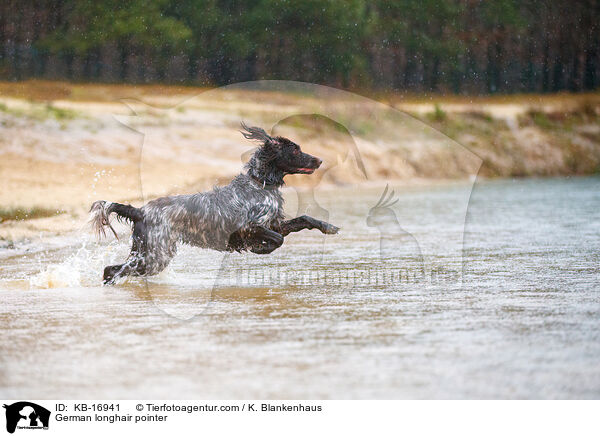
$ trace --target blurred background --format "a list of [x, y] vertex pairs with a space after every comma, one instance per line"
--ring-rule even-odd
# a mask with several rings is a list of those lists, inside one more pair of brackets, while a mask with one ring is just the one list
[[[507, 177], [591, 175], [600, 172], [600, 31], [600, 0], [561, 1], [557, 0], [400, 0], [392, 1], [176, 0], [76, 0], [30, 1], [4, 0], [0, 5], [0, 205], [0, 240], [7, 244], [38, 231], [56, 232], [71, 228], [70, 218], [84, 216], [90, 202], [100, 197], [132, 202], [143, 201], [138, 172], [144, 159], [145, 197], [201, 190], [235, 176], [251, 147], [238, 133], [240, 119], [279, 130], [325, 160], [319, 180], [322, 186], [381, 181], [403, 183]], [[334, 91], [321, 95], [317, 88], [293, 89], [295, 85], [268, 91], [263, 85], [225, 88], [240, 82], [251, 83], [265, 79], [302, 82], [351, 91], [352, 95]], [[289, 185], [315, 184], [306, 178], [289, 178]]]
[[[106, 397], [271, 398], [600, 398], [600, 177], [600, 0], [350, 0], [346, 1], [284, 0], [209, 1], [191, 0], [1, 0], [0, 11], [0, 326], [8, 333], [0, 339], [0, 398]], [[270, 256], [234, 254], [227, 258], [210, 251], [183, 246], [166, 272], [148, 280], [134, 279], [115, 287], [100, 287], [103, 267], [124, 261], [129, 251], [129, 227], [116, 226], [121, 239], [96, 243], [86, 224], [91, 203], [100, 199], [140, 205], [157, 196], [198, 192], [226, 182], [239, 173], [256, 146], [239, 134], [240, 120], [290, 138], [325, 162], [313, 176], [286, 176], [285, 211], [290, 217], [306, 213], [342, 227], [336, 236], [307, 231], [287, 237], [284, 245]], [[222, 274], [228, 258], [232, 267], [259, 273], [263, 281], [220, 285], [214, 278]], [[398, 201], [377, 202], [388, 189]], [[174, 322], [169, 315], [184, 319], [204, 312], [192, 322]]]
[[0, 80], [42, 79], [135, 83], [160, 82], [211, 86], [261, 79], [299, 80], [345, 88], [471, 94], [576, 91], [595, 90], [600, 83], [600, 0], [500, 0], [492, 1], [470, 0], [319, 1], [255, 0], [159, 0], [148, 2], [141, 0], [46, 0], [38, 1], [4, 0], [0, 5]]

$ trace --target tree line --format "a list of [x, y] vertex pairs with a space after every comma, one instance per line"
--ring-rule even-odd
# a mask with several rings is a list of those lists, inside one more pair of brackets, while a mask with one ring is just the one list
[[108, 82], [145, 83], [155, 82], [206, 85], [211, 86], [258, 79], [298, 80], [354, 89], [361, 88], [422, 92], [479, 94], [490, 93], [580, 91], [596, 89], [600, 84], [600, 0], [241, 0], [1, 0], [0, 5], [0, 78], [6, 80], [37, 78]]

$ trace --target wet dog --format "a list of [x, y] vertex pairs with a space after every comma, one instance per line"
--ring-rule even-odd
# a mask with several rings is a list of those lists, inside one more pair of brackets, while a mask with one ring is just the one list
[[91, 207], [91, 222], [98, 236], [105, 236], [107, 226], [116, 235], [110, 223], [110, 214], [115, 213], [119, 219], [128, 221], [133, 228], [131, 253], [125, 263], [105, 267], [103, 277], [105, 284], [114, 284], [119, 277], [154, 275], [165, 269], [176, 253], [178, 242], [221, 251], [248, 251], [259, 254], [268, 254], [282, 245], [286, 235], [305, 229], [317, 229], [326, 234], [336, 234], [340, 228], [305, 215], [288, 220], [284, 220], [283, 201], [280, 189], [284, 182], [283, 177], [289, 174], [311, 174], [322, 164], [320, 159], [303, 152], [297, 144], [284, 137], [271, 137], [262, 128], [245, 126], [242, 122], [243, 134], [246, 139], [260, 141], [260, 145], [247, 164], [244, 172], [235, 177], [229, 185], [201, 193], [163, 197], [149, 202], [140, 208], [122, 204], [97, 200]]

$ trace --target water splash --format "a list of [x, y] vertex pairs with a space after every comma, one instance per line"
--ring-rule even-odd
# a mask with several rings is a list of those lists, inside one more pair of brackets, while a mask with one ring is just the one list
[[81, 286], [81, 272], [66, 263], [48, 266], [45, 271], [39, 273], [30, 278], [29, 282], [31, 288], [38, 288], [47, 289], [54, 288], [77, 287]]
[[60, 263], [52, 263], [44, 267], [39, 273], [35, 274], [29, 278], [29, 286], [33, 289], [67, 288], [93, 286], [101, 285], [103, 268], [108, 264], [114, 263], [119, 259], [123, 258], [127, 249], [127, 245], [118, 241], [114, 241], [106, 245], [98, 245], [94, 243], [84, 242], [79, 249]]

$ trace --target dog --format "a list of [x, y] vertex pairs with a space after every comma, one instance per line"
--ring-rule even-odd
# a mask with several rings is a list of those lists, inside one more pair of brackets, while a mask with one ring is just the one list
[[268, 254], [280, 247], [288, 234], [306, 229], [317, 229], [326, 234], [334, 234], [340, 231], [338, 227], [305, 215], [288, 220], [284, 220], [283, 201], [280, 189], [284, 184], [284, 177], [289, 174], [312, 174], [322, 163], [321, 159], [303, 152], [298, 144], [281, 136], [271, 137], [260, 127], [249, 127], [242, 123], [242, 134], [246, 139], [259, 141], [260, 145], [246, 164], [245, 171], [236, 176], [227, 186], [215, 188], [211, 191], [185, 195], [167, 196], [149, 202], [140, 208], [112, 202], [96, 201], [90, 209], [91, 217], [90, 221], [98, 237], [106, 236], [106, 227], [116, 234], [110, 222], [110, 215], [114, 212], [119, 220], [129, 222], [133, 228], [131, 252], [125, 263], [105, 267], [103, 274], [103, 284], [113, 284], [120, 278], [128, 276], [148, 276], [157, 274], [166, 268], [176, 253], [178, 243], [221, 251], [238, 252], [248, 251], [258, 254]]

